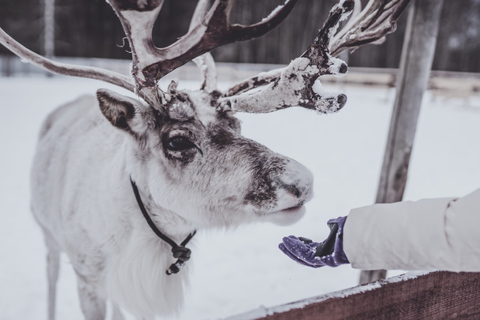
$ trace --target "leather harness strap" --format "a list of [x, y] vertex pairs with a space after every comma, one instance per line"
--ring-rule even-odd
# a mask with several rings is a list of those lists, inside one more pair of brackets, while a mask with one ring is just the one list
[[135, 196], [138, 205], [142, 213], [148, 224], [154, 233], [161, 239], [166, 242], [172, 247], [172, 251], [173, 257], [178, 260], [170, 266], [165, 272], [169, 275], [174, 274], [179, 272], [184, 265], [190, 258], [191, 254], [191, 250], [185, 247], [192, 238], [196, 234], [196, 230], [191, 233], [184, 239], [180, 245], [179, 245], [174, 241], [159, 230], [151, 218], [146, 209], [140, 196], [139, 191], [134, 181], [130, 178], [131, 183]]

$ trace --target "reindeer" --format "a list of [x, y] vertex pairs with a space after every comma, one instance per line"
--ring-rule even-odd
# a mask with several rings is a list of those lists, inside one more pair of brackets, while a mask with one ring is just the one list
[[[188, 278], [188, 261], [191, 253], [186, 246], [197, 230], [233, 226], [248, 222], [261, 221], [289, 224], [301, 218], [305, 212], [304, 204], [313, 197], [313, 177], [309, 170], [299, 163], [241, 135], [239, 122], [234, 116], [236, 112], [263, 113], [298, 106], [324, 113], [336, 112], [346, 104], [346, 95], [325, 92], [317, 78], [322, 74], [346, 74], [347, 64], [334, 57], [341, 52], [380, 39], [395, 29], [395, 22], [407, 4], [407, 0], [373, 0], [340, 31], [336, 32], [338, 25], [354, 9], [354, 0], [342, 0], [333, 7], [323, 27], [306, 51], [284, 68], [250, 78], [221, 93], [216, 88], [214, 62], [209, 52], [220, 45], [259, 37], [278, 25], [291, 11], [297, 0], [287, 0], [262, 21], [252, 25], [233, 25], [228, 21], [234, 0], [199, 1], [187, 34], [167, 48], [155, 48], [150, 32], [162, 6], [163, 0], [108, 0], [122, 23], [132, 51], [132, 77], [101, 69], [61, 64], [38, 55], [25, 48], [0, 29], [0, 42], [23, 59], [54, 73], [103, 80], [134, 92], [138, 98], [128, 97], [107, 89], [99, 89], [95, 96], [83, 96], [53, 111], [42, 126], [31, 173], [31, 205], [34, 216], [43, 231], [47, 248], [48, 296], [48, 316], [53, 320], [60, 251], [66, 253], [76, 273], [81, 308], [87, 320], [105, 319], [107, 299], [113, 303], [113, 319], [123, 319], [121, 309], [127, 310], [140, 319], [175, 313], [181, 307]], [[164, 90], [157, 85], [159, 79], [192, 59], [203, 71], [202, 87], [197, 91], [178, 90], [175, 80]]]

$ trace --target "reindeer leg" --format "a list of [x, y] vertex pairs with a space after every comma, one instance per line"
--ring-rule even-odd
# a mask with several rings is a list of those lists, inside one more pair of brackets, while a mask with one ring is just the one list
[[98, 295], [95, 285], [89, 283], [88, 278], [85, 277], [77, 272], [78, 289], [81, 308], [83, 313], [86, 320], [105, 320], [106, 312], [106, 301]]
[[45, 241], [47, 248], [47, 268], [48, 290], [48, 320], [55, 320], [56, 289], [56, 284], [58, 279], [59, 273], [60, 250], [57, 244], [49, 231], [42, 227], [44, 233]]

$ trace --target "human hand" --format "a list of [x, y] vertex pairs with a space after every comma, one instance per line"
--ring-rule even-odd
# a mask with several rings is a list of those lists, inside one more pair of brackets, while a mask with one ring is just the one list
[[347, 217], [339, 217], [339, 218], [329, 220], [327, 223], [331, 230], [330, 234], [325, 241], [318, 243], [306, 238], [293, 236], [293, 235], [283, 238], [283, 242], [279, 244], [280, 250], [296, 262], [307, 266], [316, 268], [325, 266], [336, 267], [342, 264], [350, 263], [343, 250], [343, 228]]

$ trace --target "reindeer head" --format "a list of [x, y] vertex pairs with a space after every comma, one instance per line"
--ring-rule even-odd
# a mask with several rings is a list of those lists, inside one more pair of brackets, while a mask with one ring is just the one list
[[[122, 130], [131, 137], [132, 155], [140, 165], [133, 166], [130, 173], [147, 186], [156, 203], [199, 225], [227, 225], [260, 218], [283, 223], [295, 221], [303, 214], [302, 204], [312, 198], [312, 174], [295, 160], [274, 153], [265, 147], [240, 135], [240, 126], [234, 112], [262, 113], [297, 106], [327, 114], [340, 110], [346, 103], [346, 95], [330, 93], [322, 89], [319, 76], [327, 74], [343, 74], [347, 72], [346, 64], [333, 56], [349, 48], [354, 49], [363, 44], [379, 40], [394, 29], [396, 20], [407, 4], [409, 0], [371, 0], [365, 9], [349, 21], [344, 29], [337, 33], [337, 27], [354, 9], [355, 0], [341, 0], [333, 8], [323, 27], [307, 50], [285, 68], [268, 72], [246, 80], [223, 92], [217, 92], [213, 59], [209, 52], [220, 45], [259, 37], [282, 22], [298, 0], [287, 0], [259, 23], [247, 26], [230, 24], [229, 19], [234, 0], [216, 0], [211, 6], [208, 0], [199, 0], [187, 34], [168, 47], [159, 49], [153, 45], [151, 32], [164, 0], [109, 0], [121, 21], [132, 51], [132, 78], [105, 70], [60, 64], [36, 55], [16, 42], [0, 29], [0, 42], [19, 56], [45, 69], [57, 73], [92, 78], [110, 82], [136, 93], [144, 102], [123, 96], [108, 90], [98, 90], [97, 95], [102, 114], [116, 127]], [[199, 65], [203, 73], [203, 81], [200, 91], [178, 90], [175, 81], [164, 91], [158, 85], [158, 80], [180, 66], [192, 60]], [[219, 217], [210, 213], [222, 211], [228, 213], [242, 213]]]
[[202, 91], [177, 91], [170, 87], [167, 102], [158, 110], [140, 101], [120, 95], [110, 90], [100, 89], [97, 94], [102, 113], [114, 126], [124, 131], [130, 137], [128, 141], [130, 159], [128, 169], [134, 180], [148, 190], [155, 203], [163, 208], [176, 213], [198, 227], [238, 225], [243, 222], [265, 220], [283, 224], [297, 221], [304, 213], [303, 203], [312, 198], [312, 173], [295, 161], [275, 153], [257, 142], [247, 139], [240, 134], [240, 124], [230, 109], [217, 108], [215, 96]]

